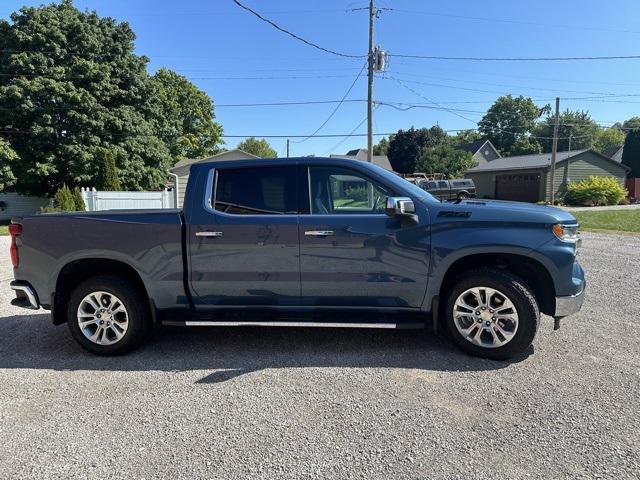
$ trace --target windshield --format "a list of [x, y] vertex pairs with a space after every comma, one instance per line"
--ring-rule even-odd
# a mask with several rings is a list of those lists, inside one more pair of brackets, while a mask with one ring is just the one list
[[401, 190], [406, 191], [411, 195], [428, 202], [441, 203], [439, 199], [435, 198], [434, 196], [412, 183], [395, 174], [376, 165], [369, 164], [370, 168], [372, 168], [387, 181], [393, 185], [399, 187]]

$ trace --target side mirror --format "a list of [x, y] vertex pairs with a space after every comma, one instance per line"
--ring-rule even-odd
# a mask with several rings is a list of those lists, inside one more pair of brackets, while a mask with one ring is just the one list
[[385, 211], [387, 215], [393, 217], [397, 216], [406, 217], [415, 215], [415, 206], [413, 202], [410, 198], [406, 197], [388, 197], [386, 202], [386, 206]]

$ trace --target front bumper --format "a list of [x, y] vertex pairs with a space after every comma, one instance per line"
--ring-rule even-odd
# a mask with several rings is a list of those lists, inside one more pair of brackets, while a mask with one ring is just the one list
[[580, 292], [572, 296], [568, 296], [556, 297], [555, 302], [555, 317], [558, 318], [565, 317], [572, 314], [577, 313], [581, 308], [584, 301], [584, 287]]

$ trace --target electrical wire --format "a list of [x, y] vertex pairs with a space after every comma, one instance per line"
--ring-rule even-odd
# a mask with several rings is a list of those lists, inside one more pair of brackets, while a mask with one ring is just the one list
[[301, 140], [292, 143], [302, 143], [309, 139], [313, 137], [328, 123], [338, 110], [344, 102], [351, 91], [361, 76], [364, 70], [367, 66], [369, 62], [365, 62], [361, 69], [352, 83], [346, 92], [343, 96], [341, 100], [336, 106], [327, 118], [312, 134], [305, 138]]
[[277, 25], [277, 24], [263, 16], [237, 0], [232, 0], [236, 5], [252, 14], [264, 22], [269, 24], [278, 30], [308, 45], [317, 49], [337, 56], [349, 58], [365, 58], [367, 55], [357, 55], [347, 54], [326, 48], [305, 39]]
[[621, 55], [611, 56], [557, 57], [467, 57], [445, 56], [425, 55], [395, 54], [390, 52], [389, 56], [393, 57], [418, 59], [439, 60], [466, 61], [483, 61], [496, 62], [505, 61], [528, 62], [557, 61], [586, 61], [609, 60], [632, 59], [640, 59], [640, 55]]

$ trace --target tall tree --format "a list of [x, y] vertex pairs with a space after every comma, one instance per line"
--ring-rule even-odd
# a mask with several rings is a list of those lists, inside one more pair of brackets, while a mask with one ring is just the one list
[[246, 152], [257, 156], [263, 158], [270, 158], [277, 157], [277, 152], [270, 145], [266, 139], [257, 139], [254, 137], [249, 137], [237, 145], [237, 148]]
[[447, 135], [441, 127], [437, 126], [429, 128], [416, 129], [412, 127], [408, 130], [399, 130], [390, 140], [387, 154], [391, 165], [394, 170], [399, 173], [414, 173], [418, 159], [420, 158], [425, 150], [447, 142]]
[[417, 171], [428, 173], [443, 173], [448, 178], [460, 178], [464, 172], [477, 165], [477, 162], [472, 158], [472, 154], [449, 145], [440, 145], [433, 148], [426, 149], [416, 164]]
[[157, 134], [158, 107], [154, 105], [156, 88], [146, 69], [147, 58], [133, 54], [135, 35], [127, 23], [99, 17], [95, 12], [82, 12], [75, 8], [70, 0], [35, 8], [25, 7], [11, 15], [10, 21], [0, 21], [0, 63], [4, 72], [0, 79], [0, 129], [20, 158], [12, 170], [17, 179], [15, 190], [36, 194], [51, 194], [63, 184], [73, 185], [94, 183], [100, 166], [94, 161], [101, 149], [110, 148], [122, 173], [123, 187], [127, 189], [158, 189], [165, 181], [167, 168], [171, 165], [169, 151]]
[[631, 168], [631, 170], [628, 175], [631, 178], [640, 178], [640, 129], [635, 129], [628, 132], [625, 140], [622, 161], [623, 164]]
[[158, 122], [160, 134], [167, 145], [172, 159], [176, 161], [186, 158], [201, 158], [213, 155], [220, 151], [222, 129], [221, 125], [215, 122], [214, 108], [212, 100], [206, 93], [199, 89], [185, 77], [165, 68], [160, 68], [153, 77], [157, 88], [156, 99], [159, 109]]
[[625, 135], [624, 131], [617, 128], [612, 127], [610, 128], [601, 128], [597, 130], [593, 144], [594, 149], [602, 153], [606, 148], [622, 146], [625, 140]]
[[[523, 153], [536, 153], [535, 139], [529, 138], [534, 129], [537, 119], [549, 110], [549, 105], [539, 109], [532, 99], [521, 96], [515, 97], [507, 95], [498, 98], [479, 122], [479, 131], [483, 137], [489, 139], [498, 150], [505, 156], [515, 154], [514, 146], [518, 147], [518, 154], [522, 154], [522, 147], [528, 144], [532, 151]], [[529, 142], [522, 141], [527, 138]]]
[[[568, 109], [561, 113], [559, 118], [558, 141], [558, 151], [577, 150], [591, 148], [595, 141], [600, 128], [594, 120], [592, 120], [588, 112], [584, 111], [574, 111]], [[538, 137], [547, 138], [538, 140], [542, 147], [544, 152], [551, 152], [553, 143], [552, 139], [554, 130], [555, 116], [548, 115], [545, 120], [536, 126], [535, 132]]]
[[16, 178], [13, 172], [15, 165], [18, 160], [18, 156], [8, 143], [0, 138], [0, 191], [2, 191], [13, 186], [16, 182]]
[[121, 191], [121, 185], [114, 157], [111, 151], [104, 148], [100, 155], [100, 168], [98, 186], [99, 190], [110, 191]]

